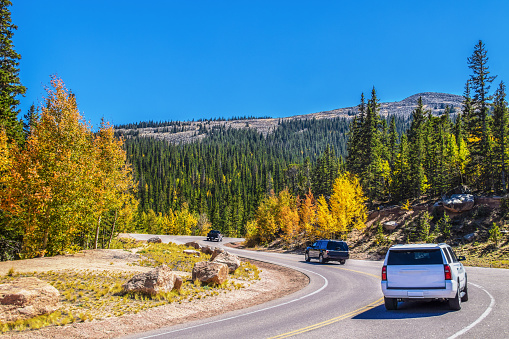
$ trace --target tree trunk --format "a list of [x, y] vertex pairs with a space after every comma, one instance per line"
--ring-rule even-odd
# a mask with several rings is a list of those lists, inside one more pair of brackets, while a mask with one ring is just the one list
[[96, 229], [95, 242], [94, 249], [97, 249], [98, 245], [98, 240], [100, 227], [101, 219], [101, 215], [98, 220], [97, 228]]
[[117, 216], [118, 210], [115, 210], [115, 215], [113, 223], [111, 232], [110, 237], [108, 243], [108, 248], [109, 250], [110, 246], [115, 229], [117, 218]]

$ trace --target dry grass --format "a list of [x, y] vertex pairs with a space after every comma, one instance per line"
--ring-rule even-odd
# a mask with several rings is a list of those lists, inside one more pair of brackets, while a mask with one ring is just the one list
[[[463, 263], [469, 266], [509, 268], [509, 226], [507, 216], [498, 209], [492, 209], [486, 206], [480, 205], [470, 211], [450, 217], [450, 233], [447, 237], [437, 226], [440, 215], [432, 215], [431, 225], [429, 237], [430, 242], [444, 242], [452, 245], [457, 255], [464, 255], [467, 260]], [[352, 258], [382, 260], [390, 245], [405, 243], [420, 243], [424, 242], [419, 224], [420, 219], [425, 211], [408, 210], [402, 209], [402, 212], [374, 219], [369, 221], [365, 230], [352, 232], [348, 239], [350, 245]], [[503, 230], [498, 246], [489, 239], [489, 230], [494, 222]], [[380, 230], [379, 225], [391, 220], [397, 222], [399, 226], [395, 231]], [[474, 240], [470, 243], [463, 237], [468, 234], [475, 234]]]
[[210, 255], [201, 254], [197, 256], [184, 254], [183, 250], [188, 248], [182, 245], [166, 244], [152, 244], [139, 251], [143, 256], [137, 265], [156, 267], [162, 264], [167, 265], [175, 271], [179, 271], [184, 280], [181, 290], [152, 296], [141, 294], [123, 294], [121, 285], [139, 272], [98, 271], [88, 270], [35, 272], [31, 273], [17, 273], [13, 270], [0, 279], [0, 283], [7, 283], [18, 277], [36, 277], [54, 286], [61, 293], [60, 300], [62, 307], [57, 312], [27, 320], [0, 324], [0, 333], [12, 331], [22, 331], [40, 328], [53, 325], [57, 326], [72, 323], [103, 319], [141, 312], [147, 309], [164, 305], [170, 303], [180, 303], [210, 297], [233, 290], [243, 288], [250, 280], [258, 279], [259, 271], [257, 267], [249, 263], [244, 263], [228, 281], [221, 285], [203, 285], [198, 281], [194, 282], [190, 279], [194, 262], [208, 260]]

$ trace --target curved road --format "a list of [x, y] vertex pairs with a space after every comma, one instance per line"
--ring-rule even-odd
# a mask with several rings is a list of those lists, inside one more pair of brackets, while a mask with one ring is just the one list
[[[462, 304], [462, 310], [455, 312], [449, 311], [446, 303], [433, 302], [429, 303], [422, 302], [400, 303], [397, 311], [385, 311], [379, 280], [382, 262], [350, 260], [344, 265], [333, 263], [321, 265], [314, 261], [306, 263], [302, 255], [257, 252], [228, 248], [227, 250], [240, 256], [269, 262], [293, 268], [306, 274], [310, 279], [310, 284], [296, 293], [267, 303], [209, 318], [131, 336], [126, 338], [286, 338], [290, 337], [311, 338], [441, 338], [509, 338], [509, 270], [467, 267], [469, 279], [469, 301]], [[160, 236], [164, 242], [184, 243], [190, 241], [198, 241], [203, 244], [211, 244], [202, 237], [180, 236]], [[135, 238], [148, 240], [149, 235], [132, 234]], [[242, 239], [224, 238], [223, 243]], [[223, 244], [212, 243], [212, 247]]]

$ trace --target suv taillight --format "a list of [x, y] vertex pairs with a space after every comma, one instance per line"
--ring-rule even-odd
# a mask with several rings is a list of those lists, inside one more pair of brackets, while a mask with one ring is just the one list
[[444, 268], [445, 280], [452, 280], [451, 269], [449, 265], [444, 265]]
[[382, 269], [382, 281], [387, 281], [387, 266], [383, 266]]

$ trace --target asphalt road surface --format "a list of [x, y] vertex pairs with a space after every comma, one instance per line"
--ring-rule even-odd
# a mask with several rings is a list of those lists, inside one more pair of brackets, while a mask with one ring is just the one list
[[[400, 302], [396, 311], [385, 311], [380, 284], [381, 262], [349, 259], [345, 265], [334, 263], [320, 264], [314, 260], [305, 263], [303, 255], [268, 253], [226, 248], [230, 252], [245, 257], [290, 267], [302, 272], [310, 278], [310, 284], [298, 292], [267, 303], [209, 318], [139, 334], [127, 338], [270, 338], [461, 338], [509, 338], [509, 270], [471, 267], [466, 268], [469, 281], [469, 301], [462, 304], [461, 311], [449, 311], [447, 303], [435, 302]], [[209, 242], [203, 237], [179, 236], [160, 236], [164, 242], [184, 243], [190, 241], [216, 246], [243, 239], [224, 238], [222, 243]], [[132, 234], [136, 238], [145, 240], [152, 236]]]

